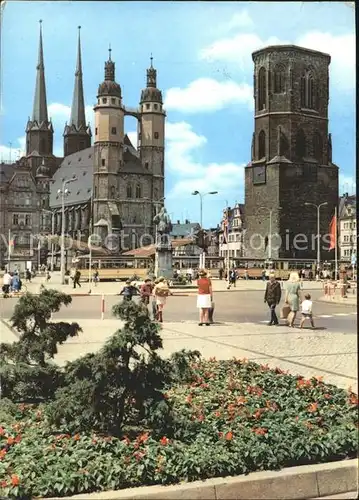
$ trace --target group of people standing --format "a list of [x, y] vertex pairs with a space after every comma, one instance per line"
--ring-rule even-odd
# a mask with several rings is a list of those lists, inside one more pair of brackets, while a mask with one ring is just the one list
[[[288, 326], [293, 328], [295, 319], [300, 308], [302, 316], [300, 324], [300, 328], [302, 328], [304, 323], [308, 318], [313, 329], [314, 326], [312, 307], [312, 302], [310, 294], [305, 294], [303, 301], [302, 299], [302, 295], [300, 278], [298, 273], [292, 272], [287, 283], [285, 293], [285, 305], [282, 309], [282, 315], [283, 319], [286, 319]], [[275, 278], [275, 274], [271, 273], [265, 290], [264, 301], [269, 306], [271, 315], [268, 325], [270, 326], [279, 324], [278, 318], [276, 314], [276, 307], [280, 304], [282, 292], [280, 283]]]
[[20, 292], [22, 286], [22, 282], [19, 275], [18, 271], [10, 272], [6, 271], [3, 277], [3, 283], [2, 290], [5, 298], [8, 297], [9, 293], [12, 292], [16, 293]]

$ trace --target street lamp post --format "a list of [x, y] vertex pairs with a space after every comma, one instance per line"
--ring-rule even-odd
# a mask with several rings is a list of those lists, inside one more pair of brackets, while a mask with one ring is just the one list
[[312, 206], [316, 208], [317, 212], [317, 269], [319, 273], [320, 265], [320, 258], [321, 260], [320, 251], [320, 207], [328, 205], [328, 202], [324, 202], [318, 205], [314, 204], [315, 203], [306, 202], [305, 205], [308, 206]]
[[[260, 206], [258, 209], [258, 210], [263, 209], [268, 211], [269, 215], [269, 229], [268, 248], [268, 260], [271, 261], [272, 257], [272, 215], [274, 210], [264, 206]], [[277, 210], [281, 210], [281, 207], [278, 207]]]
[[77, 180], [77, 178], [75, 175], [70, 179], [64, 180], [62, 184], [62, 189], [58, 189], [58, 194], [61, 194], [62, 205], [61, 230], [61, 253], [60, 262], [61, 280], [61, 284], [65, 284], [65, 240], [64, 242], [65, 234], [65, 196], [69, 194], [69, 190], [65, 188], [68, 184]]
[[50, 210], [42, 209], [42, 212], [45, 213], [51, 214], [51, 234], [52, 238], [51, 243], [51, 256], [50, 267], [52, 273], [54, 269], [54, 243], [53, 241], [55, 229], [55, 212]]
[[[213, 191], [205, 193], [202, 193], [197, 190], [196, 190], [192, 192], [192, 195], [198, 195], [200, 198], [200, 226], [202, 231], [203, 229], [203, 198], [208, 195], [213, 195], [218, 194], [218, 191]], [[204, 249], [203, 249], [200, 255], [199, 267], [204, 269], [205, 265], [205, 254]]]

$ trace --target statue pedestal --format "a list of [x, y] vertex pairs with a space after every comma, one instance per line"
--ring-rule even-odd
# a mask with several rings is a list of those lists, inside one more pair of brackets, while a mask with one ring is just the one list
[[170, 243], [164, 244], [160, 243], [156, 246], [155, 263], [155, 274], [157, 278], [161, 276], [165, 277], [167, 279], [173, 279], [172, 252], [172, 247]]

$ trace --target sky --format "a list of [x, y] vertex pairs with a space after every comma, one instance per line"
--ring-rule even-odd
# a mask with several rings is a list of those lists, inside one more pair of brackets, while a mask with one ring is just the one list
[[[116, 80], [122, 86], [124, 106], [137, 107], [146, 81], [146, 70], [152, 52], [157, 73], [157, 83], [163, 94], [167, 114], [165, 171], [166, 175], [166, 205], [173, 221], [188, 219], [197, 223], [200, 216], [200, 199], [190, 194], [195, 190], [205, 193], [219, 191], [203, 198], [203, 223], [205, 227], [214, 227], [219, 223], [225, 206], [244, 201], [244, 166], [250, 161], [251, 141], [254, 125], [253, 102], [253, 71], [252, 52], [267, 45], [291, 43], [331, 54], [329, 130], [332, 134], [333, 160], [340, 168], [340, 192], [355, 192], [355, 14], [350, 2], [135, 2], [61, 2], [30, 2], [10, 1], [2, 4], [1, 47], [1, 124], [0, 159], [9, 161], [11, 144], [11, 159], [16, 160], [24, 150], [26, 121], [32, 112], [38, 50], [39, 28], [38, 20], [42, 19], [48, 110], [55, 130], [54, 154], [63, 156], [63, 126], [69, 117], [74, 83], [78, 29], [81, 25], [83, 75], [87, 120], [93, 124], [93, 110], [98, 86], [104, 79], [104, 64], [111, 43], [112, 57], [116, 64]], [[126, 116], [125, 130], [136, 146], [136, 119]]]

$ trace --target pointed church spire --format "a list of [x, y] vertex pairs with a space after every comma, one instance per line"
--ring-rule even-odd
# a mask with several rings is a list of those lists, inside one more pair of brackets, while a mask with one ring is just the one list
[[75, 84], [74, 88], [72, 104], [70, 121], [70, 125], [74, 125], [78, 129], [82, 127], [86, 128], [85, 112], [84, 97], [83, 86], [82, 71], [81, 48], [81, 44], [80, 33], [81, 25], [78, 28], [78, 48], [76, 69], [75, 76]]
[[147, 69], [147, 87], [149, 87], [156, 88], [157, 82], [156, 84], [156, 79], [157, 73], [153, 66], [153, 57], [151, 52], [150, 61], [150, 67], [151, 68]]
[[35, 92], [34, 103], [33, 108], [32, 121], [36, 121], [39, 124], [43, 122], [48, 122], [47, 102], [46, 97], [45, 75], [44, 70], [43, 44], [42, 37], [42, 20], [40, 20], [40, 32], [39, 47], [37, 71]]

